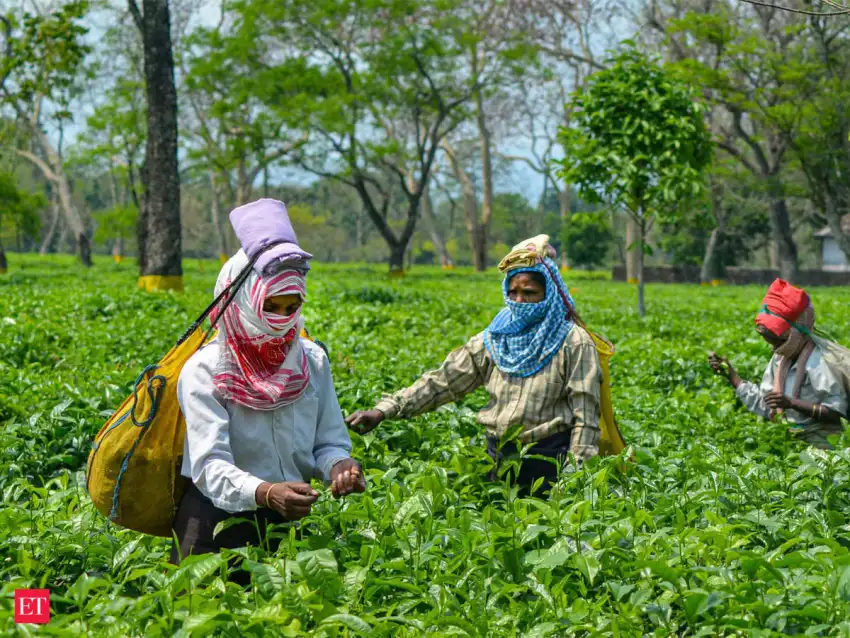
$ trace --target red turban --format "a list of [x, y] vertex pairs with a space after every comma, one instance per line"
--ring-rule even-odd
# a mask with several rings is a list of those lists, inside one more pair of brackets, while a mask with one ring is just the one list
[[794, 323], [810, 305], [809, 295], [803, 290], [795, 287], [781, 279], [777, 279], [771, 285], [762, 302], [770, 312], [770, 314], [763, 309], [756, 319], [756, 324], [763, 326], [778, 337], [785, 333], [790, 327], [789, 321]]

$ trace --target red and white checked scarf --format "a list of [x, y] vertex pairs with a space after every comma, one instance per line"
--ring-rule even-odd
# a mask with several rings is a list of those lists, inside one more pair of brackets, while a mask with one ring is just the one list
[[[214, 375], [214, 385], [223, 398], [257, 410], [273, 410], [295, 402], [302, 396], [309, 382], [310, 374], [306, 355], [299, 337], [303, 323], [301, 308], [292, 315], [284, 316], [263, 312], [263, 303], [266, 298], [279, 295], [297, 294], [306, 300], [305, 276], [296, 270], [283, 270], [270, 276], [261, 277], [252, 271], [219, 321], [218, 341], [223, 342], [222, 355]], [[215, 295], [219, 295], [248, 263], [247, 256], [241, 250], [222, 267], [216, 286]], [[213, 321], [218, 313], [217, 309], [211, 315]]]

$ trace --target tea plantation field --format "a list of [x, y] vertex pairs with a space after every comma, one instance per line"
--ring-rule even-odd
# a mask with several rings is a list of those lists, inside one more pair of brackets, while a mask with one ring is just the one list
[[[88, 503], [82, 472], [94, 433], [129, 390], [140, 369], [158, 359], [209, 301], [218, 264], [187, 261], [186, 294], [145, 294], [135, 288], [135, 263], [113, 264], [102, 258], [87, 272], [70, 259], [10, 256], [10, 273], [0, 280], [0, 631], [6, 635], [177, 636], [642, 636], [850, 636], [850, 452], [815, 452], [787, 439], [784, 428], [757, 420], [737, 405], [731, 388], [711, 374], [704, 358], [710, 349], [729, 355], [744, 376], [759, 378], [770, 353], [751, 326], [763, 289], [648, 286], [648, 319], [637, 319], [635, 287], [566, 272], [585, 321], [614, 341], [618, 351], [612, 361], [615, 409], [636, 461], [627, 471], [614, 459], [595, 459], [567, 477], [551, 500], [519, 499], [513, 491], [485, 480], [489, 463], [474, 413], [486, 400], [481, 393], [408, 423], [386, 423], [369, 437], [352, 436], [370, 482], [369, 492], [338, 502], [324, 494], [305, 524], [303, 539], [290, 538], [275, 556], [253, 548], [238, 552], [254, 583], [245, 590], [222, 579], [226, 556], [198, 556], [177, 569], [166, 564], [170, 542], [114, 528]], [[400, 283], [387, 281], [383, 268], [317, 265], [308, 278], [307, 327], [328, 345], [342, 410], [371, 407], [380, 394], [406, 385], [487, 324], [501, 304], [498, 274], [418, 268]], [[850, 345], [850, 290], [813, 289], [820, 326]], [[15, 626], [12, 593], [19, 588], [50, 588], [53, 617], [48, 626]]]

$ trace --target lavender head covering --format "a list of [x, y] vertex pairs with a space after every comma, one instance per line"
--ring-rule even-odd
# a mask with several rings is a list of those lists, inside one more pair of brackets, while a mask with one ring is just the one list
[[254, 262], [254, 270], [261, 276], [269, 272], [279, 270], [283, 264], [305, 272], [309, 269], [309, 261], [313, 256], [300, 248], [284, 202], [272, 199], [264, 198], [234, 209], [230, 214], [230, 221], [245, 253], [250, 259], [264, 248], [272, 244], [277, 244], [265, 252]]

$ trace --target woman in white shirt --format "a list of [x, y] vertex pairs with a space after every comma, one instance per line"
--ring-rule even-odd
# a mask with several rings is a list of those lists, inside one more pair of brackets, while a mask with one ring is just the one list
[[843, 381], [842, 367], [846, 364], [832, 354], [843, 349], [813, 335], [815, 320], [814, 309], [806, 292], [778, 278], [770, 287], [764, 299], [761, 311], [756, 318], [756, 330], [773, 348], [774, 353], [759, 384], [743, 380], [726, 358], [710, 353], [709, 362], [714, 371], [726, 377], [735, 389], [738, 397], [747, 409], [757, 415], [770, 420], [783, 413], [792, 425], [789, 433], [813, 446], [824, 449], [832, 448], [828, 437], [842, 433], [841, 419], [848, 416], [848, 397]]
[[[187, 427], [182, 473], [192, 481], [180, 505], [173, 527], [178, 541], [170, 556], [175, 564], [185, 556], [262, 543], [267, 525], [296, 521], [308, 515], [319, 494], [308, 485], [311, 478], [323, 480], [337, 498], [367, 488], [360, 465], [350, 457], [351, 444], [334, 389], [328, 358], [321, 347], [300, 336], [303, 323], [301, 312], [306, 295], [305, 277], [309, 255], [299, 249], [286, 217], [291, 236], [287, 245], [302, 254], [289, 254], [286, 261], [265, 261], [259, 273], [253, 269], [217, 322], [218, 335], [188, 360], [179, 377], [178, 396]], [[274, 216], [287, 215], [282, 203], [262, 200], [235, 210], [231, 216], [239, 236], [238, 221], [262, 227]], [[249, 257], [241, 249], [221, 270], [214, 295], [219, 296], [249, 263]], [[260, 535], [252, 523], [235, 524], [214, 537], [216, 524], [233, 517], [257, 519]]]

